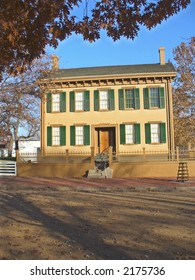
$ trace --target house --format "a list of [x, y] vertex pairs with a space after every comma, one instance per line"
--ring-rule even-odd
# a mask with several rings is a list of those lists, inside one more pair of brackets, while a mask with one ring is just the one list
[[37, 81], [39, 86], [45, 90], [45, 95], [43, 96], [41, 108], [41, 150], [43, 155], [63, 153], [68, 150], [71, 153], [91, 153], [91, 147], [93, 147], [96, 154], [106, 152], [110, 146], [116, 154], [125, 153], [145, 149], [148, 151], [174, 151], [174, 145], [173, 114], [172, 105], [172, 88], [171, 84], [176, 75], [173, 65], [165, 62], [165, 51], [162, 46], [159, 50], [159, 63], [153, 64], [110, 66], [69, 69], [58, 69], [58, 57], [53, 56], [53, 68], [51, 72]]

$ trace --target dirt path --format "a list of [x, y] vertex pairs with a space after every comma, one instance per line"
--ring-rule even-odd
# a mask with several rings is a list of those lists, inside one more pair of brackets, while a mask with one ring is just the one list
[[6, 177], [0, 179], [0, 259], [133, 259], [195, 259], [195, 179], [183, 184], [173, 180], [147, 179], [97, 179], [75, 178], [69, 179], [49, 178]]

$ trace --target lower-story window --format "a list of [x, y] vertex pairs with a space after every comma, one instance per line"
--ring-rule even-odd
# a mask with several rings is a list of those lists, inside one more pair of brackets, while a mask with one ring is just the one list
[[153, 144], [162, 143], [166, 143], [166, 124], [164, 123], [146, 123], [145, 126], [145, 138], [146, 144]]
[[66, 126], [48, 126], [47, 129], [47, 146], [65, 146], [66, 144]]
[[135, 134], [134, 125], [132, 124], [128, 124], [130, 125], [125, 125], [125, 143], [128, 144], [133, 144], [135, 141]]
[[78, 145], [83, 145], [84, 143], [84, 131], [83, 126], [76, 126], [75, 132], [76, 142], [75, 144]]
[[72, 125], [74, 126], [70, 126], [70, 144], [71, 146], [80, 145], [90, 145], [90, 126], [88, 125], [80, 125], [76, 126]]
[[121, 124], [120, 127], [120, 144], [140, 144], [141, 139], [140, 138], [140, 124]]
[[160, 141], [160, 128], [159, 124], [151, 124], [151, 143], [159, 143]]
[[52, 145], [60, 145], [60, 127], [53, 127], [52, 130]]

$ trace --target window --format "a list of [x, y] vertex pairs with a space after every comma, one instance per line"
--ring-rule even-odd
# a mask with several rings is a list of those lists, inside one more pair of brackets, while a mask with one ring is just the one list
[[100, 110], [107, 110], [108, 108], [108, 92], [106, 91], [101, 91], [99, 92], [100, 104]]
[[139, 144], [141, 143], [140, 132], [140, 124], [121, 124], [120, 127], [120, 144]]
[[83, 126], [76, 126], [76, 131], [75, 129], [76, 136], [75, 134], [76, 138], [76, 143], [74, 144], [79, 145], [83, 145], [84, 143], [84, 135]]
[[151, 143], [159, 143], [160, 141], [160, 133], [159, 124], [151, 124]]
[[86, 125], [82, 126], [70, 126], [70, 144], [71, 146], [78, 145], [90, 145], [90, 127], [89, 125]]
[[150, 105], [151, 109], [153, 107], [160, 107], [160, 103], [159, 96], [160, 98], [159, 93], [159, 88], [151, 88], [150, 91]]
[[134, 125], [130, 124], [129, 125], [125, 125], [125, 143], [128, 144], [133, 144], [134, 142]]
[[79, 92], [70, 91], [69, 96], [70, 97], [69, 100], [70, 112], [81, 111], [90, 111], [90, 98], [89, 91]]
[[76, 111], [83, 111], [84, 109], [84, 93], [82, 92], [77, 92], [76, 94], [75, 107]]
[[146, 144], [164, 143], [166, 143], [166, 124], [164, 123], [146, 123], [145, 126], [145, 138]]
[[58, 127], [53, 127], [52, 130], [52, 145], [60, 145], [60, 128]]
[[60, 111], [60, 94], [52, 94], [52, 111]]
[[115, 103], [114, 90], [112, 89], [108, 89], [110, 90], [104, 90], [98, 91], [100, 90], [94, 90], [94, 111], [107, 110], [114, 110], [115, 108]]
[[133, 89], [126, 89], [125, 92], [125, 108], [129, 109], [130, 108], [134, 108], [135, 104], [134, 106], [135, 103], [134, 98], [134, 93]]
[[119, 110], [132, 109], [140, 109], [140, 99], [139, 88], [131, 88], [129, 89], [120, 89], [118, 90], [119, 106]]
[[46, 107], [47, 113], [58, 112], [66, 112], [66, 92], [63, 92], [59, 93], [47, 93], [47, 100]]
[[56, 146], [60, 145], [61, 146], [65, 146], [66, 144], [66, 128], [65, 126], [61, 126], [57, 127], [48, 126], [47, 129], [47, 146]]
[[165, 104], [164, 89], [163, 87], [157, 88], [159, 87], [155, 87], [153, 88], [144, 88], [144, 107], [145, 109], [154, 108], [165, 108]]

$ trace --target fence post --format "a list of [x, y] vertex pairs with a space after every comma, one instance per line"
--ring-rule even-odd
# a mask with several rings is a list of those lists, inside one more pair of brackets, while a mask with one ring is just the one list
[[111, 146], [109, 146], [109, 164], [110, 168], [112, 164], [112, 158], [113, 160], [112, 155], [113, 147]]
[[68, 163], [69, 159], [69, 149], [66, 149], [66, 163]]
[[177, 145], [176, 150], [176, 154], [177, 160], [179, 163], [179, 147]]
[[95, 148], [93, 147], [91, 147], [91, 163], [94, 168], [95, 154]]
[[141, 148], [143, 149], [143, 161], [146, 161], [146, 148], [145, 147]]
[[19, 163], [20, 159], [20, 157], [19, 150], [16, 150], [16, 162]]
[[40, 148], [37, 148], [37, 162], [40, 162], [41, 160], [41, 152]]

